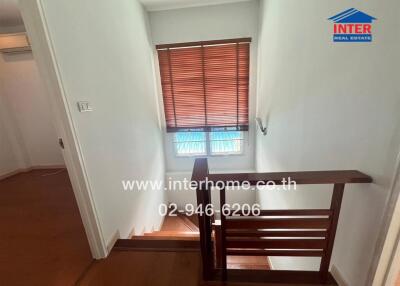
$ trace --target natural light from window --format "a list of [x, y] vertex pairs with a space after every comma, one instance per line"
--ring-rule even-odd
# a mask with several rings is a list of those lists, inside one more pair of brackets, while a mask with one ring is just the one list
[[194, 131], [196, 132], [176, 132], [174, 138], [175, 152], [177, 156], [195, 156], [218, 155], [226, 155], [243, 154], [243, 132], [239, 131], [223, 131], [201, 132]]

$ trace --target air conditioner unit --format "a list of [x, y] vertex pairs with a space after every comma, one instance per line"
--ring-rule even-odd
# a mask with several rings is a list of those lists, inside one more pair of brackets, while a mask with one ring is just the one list
[[0, 52], [9, 54], [16, 53], [28, 52], [31, 51], [31, 48], [28, 37], [27, 37], [26, 33], [17, 33], [15, 34], [0, 34]]

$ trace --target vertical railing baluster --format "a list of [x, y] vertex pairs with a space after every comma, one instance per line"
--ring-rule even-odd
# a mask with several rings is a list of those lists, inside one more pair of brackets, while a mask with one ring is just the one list
[[207, 159], [196, 159], [193, 172], [192, 181], [197, 182], [198, 185], [196, 191], [197, 200], [197, 204], [202, 211], [198, 212], [200, 239], [201, 255], [202, 259], [203, 277], [204, 281], [209, 281], [213, 279], [214, 275], [214, 256], [213, 252], [212, 231], [211, 216], [207, 216], [205, 212], [207, 205], [211, 204], [211, 191], [209, 187], [205, 182], [208, 175], [208, 168]]
[[[256, 224], [249, 227], [239, 220], [240, 224], [236, 224], [230, 209], [224, 211], [226, 203], [226, 192], [225, 185], [220, 187], [220, 225], [215, 225], [215, 236], [212, 238], [212, 224], [213, 218], [206, 210], [211, 203], [211, 185], [217, 182], [239, 181], [244, 182], [250, 178], [252, 184], [276, 179], [276, 173], [251, 173], [229, 174], [209, 174], [207, 160], [208, 159], [196, 159], [193, 173], [192, 180], [203, 184], [198, 185], [196, 192], [198, 206], [201, 210], [198, 214], [199, 221], [200, 239], [203, 273], [203, 279], [207, 281], [216, 280], [220, 271], [221, 280], [226, 281], [234, 278], [227, 269], [227, 245], [234, 241], [241, 241], [241, 239], [227, 238], [227, 232], [237, 232], [235, 237], [247, 236], [246, 230], [253, 229], [259, 229]], [[373, 178], [358, 171], [337, 171], [295, 172], [283, 173], [282, 177], [290, 177], [299, 184], [334, 184], [330, 210], [307, 210], [311, 217], [322, 212], [321, 216], [329, 216], [329, 222], [324, 219], [320, 222], [317, 217], [314, 224], [308, 224], [311, 220], [297, 221], [294, 225], [289, 224], [290, 228], [298, 226], [302, 230], [302, 223], [308, 223], [304, 225], [314, 230], [308, 232], [319, 237], [324, 236], [326, 238], [323, 244], [316, 242], [323, 251], [315, 251], [315, 245], [313, 244], [303, 252], [313, 256], [322, 256], [319, 272], [312, 271], [312, 280], [320, 278], [319, 284], [326, 284], [335, 280], [329, 273], [329, 268], [337, 230], [344, 190], [346, 183], [371, 183]], [[242, 248], [257, 249], [266, 247], [272, 255], [284, 256], [289, 253], [275, 251], [278, 246], [286, 245], [287, 241], [276, 238], [276, 232], [264, 231], [274, 238], [266, 245], [257, 243], [257, 238], [245, 240], [245, 244], [239, 244]], [[284, 271], [278, 277], [275, 270], [267, 270], [263, 272], [258, 271], [258, 275], [266, 275], [261, 277], [263, 282], [276, 282], [276, 277], [280, 282], [289, 283], [297, 283], [304, 275], [304, 271], [293, 272], [287, 277]], [[296, 210], [302, 215], [306, 210]], [[251, 275], [250, 270], [241, 272]], [[275, 224], [270, 228], [275, 228], [281, 226]], [[324, 231], [313, 229], [316, 227], [324, 229]], [[273, 241], [282, 242], [279, 244], [272, 244]], [[299, 253], [290, 252], [294, 257]], [[284, 236], [289, 231], [282, 231]], [[284, 210], [280, 213], [288, 212], [288, 210]], [[303, 251], [303, 245], [309, 244], [300, 244]], [[265, 209], [264, 214], [269, 213]], [[302, 237], [302, 231], [298, 233]], [[236, 254], [237, 250], [230, 254]], [[254, 254], [253, 251], [246, 254]], [[253, 235], [258, 237], [259, 233]], [[206, 180], [210, 185], [205, 184]], [[244, 221], [251, 221], [250, 218]], [[293, 242], [288, 242], [291, 246]], [[284, 221], [280, 222], [286, 225]]]
[[330, 208], [332, 212], [332, 214], [330, 218], [331, 222], [328, 231], [328, 236], [327, 245], [325, 249], [324, 254], [321, 260], [320, 269], [321, 283], [327, 283], [328, 279], [330, 263], [333, 249], [338, 223], [345, 184], [339, 183], [334, 185], [333, 193], [332, 195], [331, 204]]
[[226, 246], [226, 242], [225, 223], [226, 217], [224, 213], [224, 208], [226, 201], [226, 196], [225, 187], [220, 188], [220, 217], [221, 221], [220, 232], [220, 240], [221, 238], [220, 247], [221, 251], [220, 251], [221, 271], [221, 277], [223, 281], [226, 281], [227, 277], [227, 263]]
[[221, 269], [222, 263], [221, 259], [222, 255], [221, 250], [221, 240], [222, 242], [221, 235], [221, 225], [219, 224], [214, 224], [214, 246], [215, 256], [216, 262], [215, 260], [215, 265], [217, 269]]

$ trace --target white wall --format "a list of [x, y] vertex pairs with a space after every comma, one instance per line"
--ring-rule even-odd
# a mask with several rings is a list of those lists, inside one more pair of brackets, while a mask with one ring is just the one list
[[[154, 77], [154, 66], [151, 49], [152, 44], [148, 35], [146, 14], [139, 2], [130, 0], [110, 1], [106, 0], [94, 1], [62, 1], [42, 0], [43, 14], [49, 30], [50, 44], [53, 49], [56, 63], [64, 91], [67, 105], [83, 159], [102, 233], [108, 245], [117, 234], [127, 239], [133, 227], [137, 234], [160, 224], [161, 218], [158, 213], [158, 204], [164, 201], [163, 193], [159, 190], [152, 192], [123, 192], [121, 179], [151, 179], [164, 181], [164, 166], [162, 138], [159, 122]], [[91, 102], [93, 112], [79, 113], [75, 103], [82, 100]]]
[[[268, 0], [263, 2], [260, 35], [260, 66], [257, 114], [265, 119], [269, 115], [269, 134], [265, 137], [257, 132], [257, 171], [327, 170], [332, 169], [357, 169], [372, 176], [376, 184], [366, 185], [347, 185], [333, 255], [333, 263], [351, 286], [366, 285], [366, 279], [388, 194], [400, 141], [400, 101], [398, 80], [400, 61], [399, 53], [400, 37], [398, 30], [400, 26], [400, 4], [397, 0], [381, 1], [323, 1], [313, 0], [295, 1]], [[373, 25], [373, 43], [332, 43], [333, 25], [326, 19], [352, 6], [379, 19]], [[328, 207], [331, 192], [326, 185], [318, 189], [306, 190], [291, 194], [261, 192], [258, 197], [265, 208], [279, 208]], [[302, 261], [298, 262], [291, 261], [291, 265], [298, 267], [315, 267], [315, 263]]]
[[[251, 51], [250, 92], [249, 102], [250, 114], [250, 131], [245, 133], [244, 154], [231, 156], [208, 156], [210, 172], [225, 172], [254, 171], [254, 122], [257, 74], [258, 18], [258, 1], [247, 2], [168, 10], [150, 12], [150, 22], [152, 37], [155, 44], [160, 44], [222, 39], [252, 37]], [[167, 179], [178, 180], [190, 180], [195, 157], [175, 157], [173, 142], [173, 133], [165, 133], [165, 144], [164, 148], [166, 157]], [[196, 204], [196, 197], [194, 192], [177, 188], [168, 192], [168, 201], [176, 203], [181, 207], [189, 203]], [[255, 201], [255, 194], [250, 192], [228, 194], [228, 199], [232, 198], [236, 202], [251, 203]], [[161, 88], [159, 85], [160, 114], [163, 114], [163, 108]], [[159, 82], [158, 62], [156, 60], [157, 78]], [[165, 125], [164, 116], [161, 123]]]
[[1, 72], [0, 77], [2, 94], [5, 98], [3, 103], [6, 113], [11, 117], [8, 124], [12, 124], [9, 128], [16, 134], [8, 136], [18, 137], [19, 142], [19, 148], [18, 153], [22, 153], [24, 163], [19, 164], [19, 168], [63, 165], [64, 163], [58, 142], [58, 138], [53, 123], [51, 115], [50, 105], [39, 75], [36, 64], [31, 53], [23, 53], [25, 54], [5, 55], [0, 55], [0, 66]]
[[[240, 170], [254, 170], [254, 126], [255, 100], [256, 76], [258, 29], [258, 1], [245, 2], [229, 4], [217, 5], [150, 12], [150, 22], [152, 37], [155, 44], [177, 43], [184, 42], [250, 37], [252, 38], [251, 51], [250, 92], [250, 131], [245, 134], [244, 155], [230, 156], [209, 157], [209, 166], [212, 171], [229, 170], [233, 171]], [[176, 157], [174, 153], [173, 138], [173, 133], [166, 134], [165, 147], [166, 161], [167, 171], [172, 174], [178, 172], [191, 172], [193, 167], [194, 158], [188, 158]], [[163, 108], [161, 90], [159, 87], [159, 97], [161, 109]], [[156, 63], [157, 73], [159, 77], [158, 63]], [[165, 126], [164, 117], [162, 122]]]
[[[63, 158], [58, 145], [58, 138], [54, 127], [49, 104], [34, 60], [31, 53], [9, 55], [5, 54], [0, 54], [0, 90], [1, 128], [0, 132], [1, 138], [0, 159], [0, 176], [9, 174], [18, 170], [33, 167], [60, 166], [64, 164]], [[13, 27], [8, 27], [8, 31]]]
[[18, 150], [16, 148], [16, 140], [13, 132], [11, 127], [10, 116], [8, 113], [8, 109], [6, 106], [7, 102], [3, 92], [1, 88], [1, 81], [0, 83], [0, 176], [9, 174], [21, 168], [22, 162], [18, 159], [17, 154]]

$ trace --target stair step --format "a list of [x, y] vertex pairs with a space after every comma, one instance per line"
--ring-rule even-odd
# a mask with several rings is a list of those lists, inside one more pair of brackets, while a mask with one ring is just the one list
[[199, 237], [197, 236], [134, 236], [130, 238], [133, 240], [172, 240], [176, 240], [193, 241], [199, 241]]
[[192, 236], [194, 237], [199, 236], [199, 232], [192, 232], [174, 231], [157, 231], [149, 233], [144, 233], [144, 236]]
[[[321, 277], [319, 271], [305, 271], [283, 270], [263, 270], [241, 269], [227, 269], [227, 278], [228, 284], [224, 284], [229, 286], [232, 282], [233, 285], [249, 285], [270, 285], [302, 285], [335, 286], [339, 286], [333, 277], [329, 272], [328, 280], [326, 284], [322, 284], [320, 281]], [[220, 271], [214, 279], [220, 279]], [[270, 281], [266, 284], [265, 281]], [[246, 283], [244, 284], [238, 284], [240, 283]]]
[[177, 216], [169, 216], [165, 217], [164, 223], [160, 231], [155, 231], [142, 234], [144, 235], [130, 237], [133, 240], [139, 241], [152, 240], [165, 240], [169, 241], [174, 240], [199, 241], [199, 228], [195, 224], [197, 217], [188, 217], [179, 213]]
[[198, 224], [198, 217], [196, 216], [187, 216], [182, 214], [178, 214], [178, 216], [189, 229], [193, 231], [198, 232], [199, 231]]
[[132, 238], [130, 239], [137, 240], [190, 240], [195, 241], [199, 240], [199, 233], [197, 232], [190, 232], [170, 231], [155, 231], [157, 232], [148, 233], [144, 233], [144, 235], [140, 236], [132, 236]]
[[196, 219], [194, 218], [190, 218], [182, 214], [178, 214], [175, 216], [165, 216], [163, 224], [161, 230], [164, 231], [185, 231], [185, 232], [189, 231], [193, 231], [198, 232], [199, 228], [192, 222]]
[[175, 252], [180, 251], [200, 251], [200, 245], [199, 241], [191, 241], [179, 239], [173, 240], [160, 239], [156, 240], [147, 240], [125, 239], [118, 239], [113, 248], [113, 250], [120, 251], [125, 251], [129, 250], [136, 251], [134, 250], [153, 251], [171, 251]]

